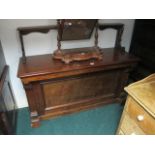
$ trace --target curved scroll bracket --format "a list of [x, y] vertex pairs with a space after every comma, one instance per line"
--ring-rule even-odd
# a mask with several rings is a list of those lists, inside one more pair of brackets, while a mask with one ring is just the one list
[[19, 37], [21, 45], [22, 53], [22, 59], [23, 63], [26, 63], [26, 55], [24, 45], [23, 37], [24, 35], [28, 35], [28, 34], [36, 32], [43, 33], [47, 33], [51, 30], [53, 29], [55, 30], [57, 29], [57, 25], [51, 25], [47, 26], [41, 26], [27, 27], [20, 27], [17, 29], [19, 33]]
[[117, 31], [115, 44], [115, 48], [122, 49], [124, 50], [124, 47], [121, 46], [122, 35], [124, 30], [124, 24], [118, 23], [109, 23], [105, 24], [99, 24], [99, 30], [103, 31], [103, 30], [107, 29], [111, 29], [109, 28], [114, 29]]

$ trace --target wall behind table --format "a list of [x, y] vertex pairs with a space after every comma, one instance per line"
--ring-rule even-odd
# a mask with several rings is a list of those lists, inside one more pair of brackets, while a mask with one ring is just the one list
[[[19, 38], [17, 30], [18, 27], [32, 26], [36, 26], [56, 24], [56, 20], [52, 19], [26, 20], [27, 19], [19, 20], [2, 20], [1, 18], [0, 23], [0, 38], [4, 52], [4, 53], [7, 63], [10, 67], [10, 77], [14, 94], [17, 104], [18, 108], [20, 108], [28, 106], [26, 95], [23, 88], [22, 84], [19, 78], [17, 78], [17, 74], [19, 59], [21, 56], [21, 49], [19, 41]], [[24, 36], [24, 40], [26, 52], [27, 55], [38, 55], [42, 54], [51, 53], [56, 49], [56, 31], [52, 30], [47, 34], [35, 33], [34, 33]], [[123, 23], [125, 24], [125, 28], [122, 39], [122, 45], [125, 46], [126, 51], [130, 50], [129, 49], [132, 33], [133, 29], [134, 21], [133, 19], [127, 20], [129, 19], [103, 19], [105, 20], [100, 20], [101, 23]], [[110, 47], [114, 46], [114, 42], [116, 34], [117, 33], [113, 30], [108, 29], [110, 30], [103, 31], [99, 33], [99, 45], [102, 47]], [[92, 36], [90, 40], [76, 41], [70, 41], [63, 43], [62, 48], [84, 47], [91, 46], [92, 46], [94, 42], [94, 38]]]

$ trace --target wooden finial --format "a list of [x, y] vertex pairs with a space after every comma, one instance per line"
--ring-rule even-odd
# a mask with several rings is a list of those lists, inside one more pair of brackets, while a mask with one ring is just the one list
[[99, 50], [98, 43], [98, 20], [97, 20], [95, 32], [95, 43], [94, 41], [95, 47], [98, 51]]
[[57, 55], [62, 54], [61, 47], [61, 41], [62, 31], [61, 24], [61, 20], [57, 20], [57, 28], [58, 26], [57, 32], [58, 30], [57, 39], [57, 49], [54, 53], [54, 55]]

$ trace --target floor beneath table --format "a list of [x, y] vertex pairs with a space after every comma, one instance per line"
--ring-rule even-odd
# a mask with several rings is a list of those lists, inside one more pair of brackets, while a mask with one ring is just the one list
[[81, 112], [68, 115], [59, 117], [54, 119], [42, 121], [40, 127], [38, 128], [31, 128], [28, 108], [23, 108], [18, 110], [17, 127], [16, 135], [21, 135], [114, 135], [116, 132], [121, 115], [123, 110], [123, 106], [119, 104], [110, 104], [112, 105], [108, 105], [90, 110], [84, 111]]

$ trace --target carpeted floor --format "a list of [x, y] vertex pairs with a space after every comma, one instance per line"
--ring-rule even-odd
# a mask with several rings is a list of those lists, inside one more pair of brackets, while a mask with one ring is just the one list
[[108, 105], [94, 109], [72, 114], [59, 117], [54, 119], [43, 121], [41, 122], [41, 126], [38, 128], [31, 128], [29, 115], [28, 108], [25, 108], [19, 109], [18, 114], [17, 125], [17, 129], [16, 134], [19, 135], [114, 135], [117, 129], [120, 118], [122, 113], [123, 107], [119, 104], [110, 104], [112, 105]]

